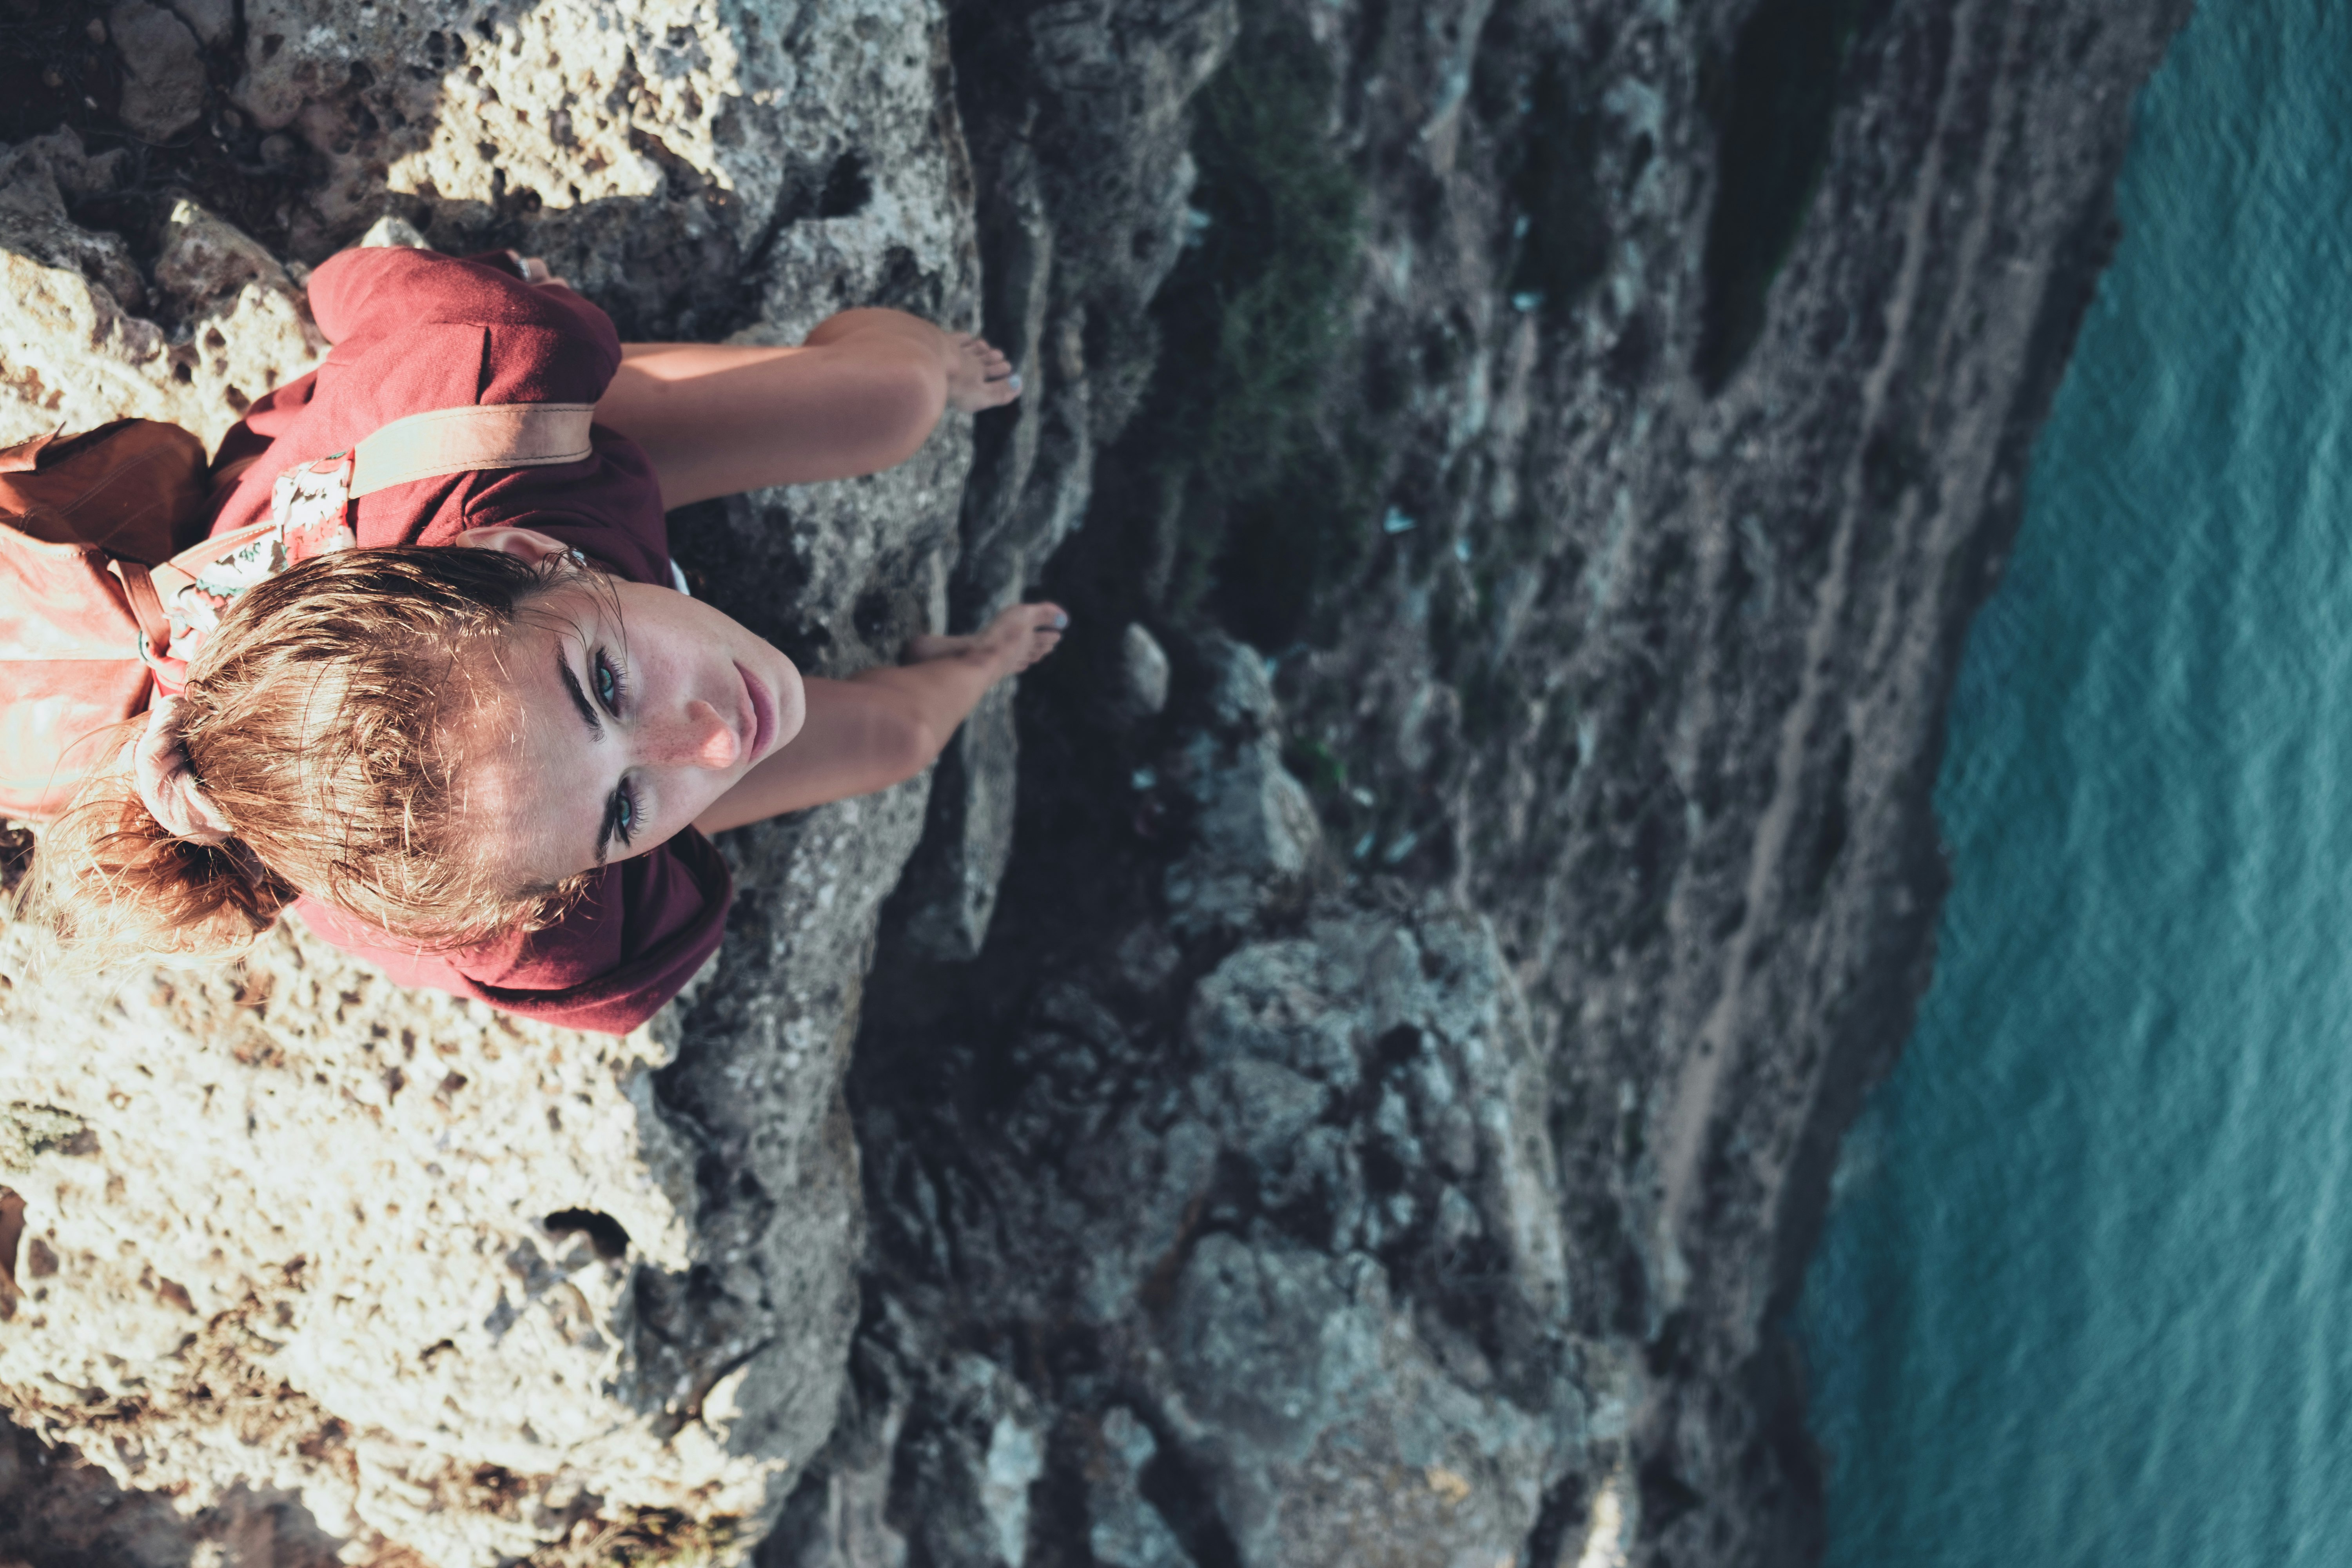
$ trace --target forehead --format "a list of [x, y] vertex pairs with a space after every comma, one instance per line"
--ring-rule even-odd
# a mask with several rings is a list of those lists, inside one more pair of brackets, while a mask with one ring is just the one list
[[593, 643], [602, 617], [593, 595], [567, 587], [551, 590], [505, 627], [466, 683], [470, 692], [450, 730], [454, 767], [453, 811], [484, 864], [498, 879], [518, 889], [543, 889], [593, 865], [604, 785], [595, 736], [584, 723], [559, 670], [561, 660], [578, 668], [583, 644]]

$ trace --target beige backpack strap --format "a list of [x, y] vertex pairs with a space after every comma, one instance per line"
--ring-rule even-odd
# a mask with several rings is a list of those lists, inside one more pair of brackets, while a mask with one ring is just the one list
[[126, 559], [115, 559], [110, 565], [124, 592], [126, 603], [151, 650], [161, 652], [170, 642], [169, 620], [149, 567]]
[[357, 444], [349, 493], [354, 498], [417, 479], [472, 470], [558, 465], [583, 460], [592, 455], [593, 404], [527, 404], [456, 407], [421, 413], [387, 424]]

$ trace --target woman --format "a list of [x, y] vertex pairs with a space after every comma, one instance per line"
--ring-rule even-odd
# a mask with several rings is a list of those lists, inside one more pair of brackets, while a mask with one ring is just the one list
[[779, 650], [681, 589], [667, 550], [664, 510], [735, 490], [871, 473], [911, 456], [949, 406], [973, 411], [1011, 401], [1020, 383], [989, 346], [891, 310], [851, 310], [824, 321], [797, 348], [619, 343], [608, 317], [534, 265], [390, 248], [343, 252], [312, 275], [310, 301], [333, 352], [316, 372], [256, 402], [216, 454], [215, 536], [269, 517], [275, 479], [417, 412], [477, 405], [594, 404], [593, 452], [585, 460], [437, 475], [360, 495], [342, 516], [359, 545], [301, 562], [242, 593], [117, 766], [93, 781], [43, 839], [44, 900], [62, 939], [99, 963], [138, 951], [226, 952], [253, 940], [290, 902], [313, 930], [394, 975], [569, 1026], [623, 1033], [674, 995], [718, 946], [730, 885], [705, 834], [887, 786], [920, 772], [991, 686], [1050, 652], [1066, 618], [1052, 605], [1016, 605], [975, 637], [916, 638], [908, 663], [836, 681], [803, 678]]

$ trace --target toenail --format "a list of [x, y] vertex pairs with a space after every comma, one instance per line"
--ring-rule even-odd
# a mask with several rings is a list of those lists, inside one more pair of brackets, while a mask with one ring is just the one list
[[1023, 390], [1024, 382], [1020, 374], [1016, 372], [1008, 375], [1005, 379], [1008, 388], [1014, 393], [1018, 393]]

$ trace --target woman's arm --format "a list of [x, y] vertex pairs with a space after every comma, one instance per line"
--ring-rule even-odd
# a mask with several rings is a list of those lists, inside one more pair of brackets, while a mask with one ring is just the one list
[[911, 664], [869, 669], [845, 681], [805, 679], [806, 718], [795, 739], [757, 765], [696, 820], [696, 826], [709, 834], [888, 787], [928, 768], [989, 689], [1041, 658], [1056, 645], [1067, 618], [1055, 605], [1019, 605], [999, 615], [982, 633], [962, 637], [919, 637], [910, 647]]
[[841, 312], [820, 324], [801, 345], [655, 343], [624, 345], [624, 363], [597, 405], [596, 420], [637, 442], [653, 462], [667, 508], [749, 489], [852, 477], [891, 467], [919, 449], [948, 406], [970, 410], [1009, 402], [1020, 390], [1008, 361], [984, 342], [891, 310], [862, 309]]

